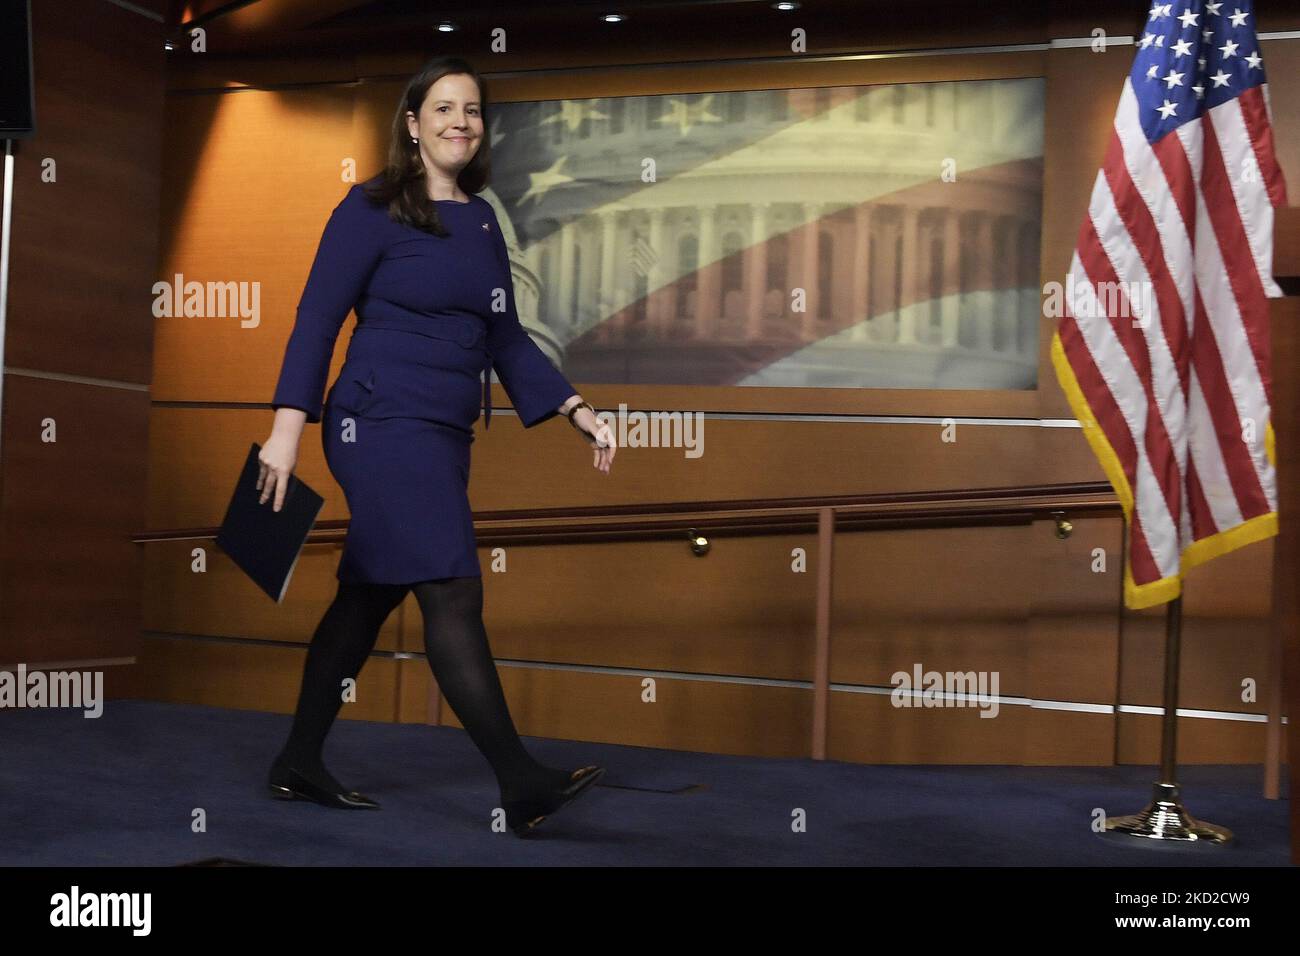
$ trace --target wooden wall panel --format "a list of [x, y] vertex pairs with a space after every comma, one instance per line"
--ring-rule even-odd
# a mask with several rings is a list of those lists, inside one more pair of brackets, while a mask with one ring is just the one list
[[[433, 691], [433, 682], [427, 662], [422, 658], [407, 658], [397, 660], [397, 685], [398, 715], [396, 719], [398, 723], [437, 724], [448, 722], [441, 719], [443, 703]], [[516, 727], [522, 735], [527, 733], [516, 720]]]
[[[1097, 54], [1086, 48], [1050, 50], [1046, 65], [1047, 99], [1044, 136], [1043, 216], [1040, 265], [1042, 281], [1063, 283], [1069, 270], [1080, 226], [1086, 216], [1091, 192], [1113, 130], [1115, 108], [1132, 62], [1133, 47], [1123, 47]], [[1074, 419], [1073, 413], [1057, 381], [1050, 357], [1050, 343], [1059, 319], [1043, 315], [1040, 321], [1039, 415], [1044, 418]]]
[[[943, 442], [940, 424], [760, 421], [705, 418], [703, 455], [690, 459], [681, 448], [619, 448], [613, 472], [608, 478], [591, 468], [588, 447], [564, 423], [518, 431], [518, 419], [508, 418], [475, 443], [470, 495], [476, 510], [572, 505], [879, 493], [1020, 485], [1027, 482], [1104, 480], [1078, 429], [1052, 429], [1049, 441], [1061, 457], [1040, 464], [1023, 452], [1036, 429], [977, 425], [957, 426], [955, 442]], [[959, 405], [942, 414], [961, 415]], [[1079, 466], [1068, 472], [1070, 461]]]
[[1024, 748], [1021, 763], [1031, 766], [1107, 766], [1114, 763], [1117, 716], [1113, 713], [1066, 711], [1043, 707], [1034, 707], [1024, 719], [1025, 727]]
[[[1261, 40], [1260, 51], [1268, 76], [1272, 126], [1276, 154], [1289, 188], [1288, 206], [1300, 206], [1300, 112], [1293, 107], [1300, 97], [1300, 43], [1294, 40]], [[1292, 25], [1272, 29], [1293, 31], [1300, 28], [1300, 14], [1288, 10]], [[1265, 16], [1282, 11], [1261, 11]]]
[[[1002, 705], [994, 717], [982, 717], [978, 707], [894, 707], [887, 695], [838, 693], [832, 695], [828, 758], [865, 763], [896, 764], [1012, 765], [1047, 762], [1074, 765], [1104, 765], [1110, 763], [1110, 717], [1100, 715], [1040, 710], [1020, 705]], [[1030, 750], [1031, 739], [1038, 751]]]
[[169, 283], [178, 272], [186, 281], [259, 283], [260, 322], [246, 327], [240, 317], [165, 317], [157, 320], [153, 396], [159, 401], [270, 402], [297, 307], [325, 222], [350, 185], [342, 180], [346, 161], [357, 158], [352, 134], [354, 93], [350, 88], [324, 87], [284, 94], [253, 91], [217, 97], [175, 96], [168, 98], [166, 122], [185, 161], [166, 164], [163, 214], [165, 243], [157, 275]]
[[[1177, 761], [1179, 765], [1200, 764], [1256, 764], [1264, 761], [1265, 724], [1230, 720], [1179, 717], [1177, 731]], [[1119, 717], [1117, 764], [1151, 765], [1153, 769], [1153, 782], [1161, 757], [1161, 716], [1123, 713]], [[1141, 806], [1136, 804], [1133, 810], [1120, 812], [1136, 812]], [[1139, 804], [1146, 802], [1134, 796]]]
[[4, 361], [6, 366], [141, 384], [149, 383], [153, 337], [150, 290], [157, 262], [163, 90], [163, 24], [101, 0], [70, 0], [60, 3], [32, 3], [37, 134], [16, 144], [9, 296]]
[[1025, 653], [1030, 591], [1022, 585], [1033, 559], [1027, 526], [1020, 526], [886, 531], [836, 535], [831, 682], [889, 687], [894, 672], [912, 674], [916, 665], [924, 671], [998, 672], [1002, 694], [1029, 696]]
[[[588, 445], [559, 419], [525, 430], [514, 415], [493, 416], [499, 423], [485, 433], [480, 426], [472, 447], [470, 499], [476, 513], [500, 510], [749, 498], [886, 493], [1105, 480], [1079, 429], [978, 425], [958, 426], [954, 443], [942, 442], [940, 425], [732, 420], [705, 418], [702, 456], [691, 459], [682, 448], [620, 448], [610, 477], [593, 470]], [[148, 528], [161, 529], [219, 525], [250, 444], [268, 437], [274, 414], [266, 410], [154, 406], [150, 431]], [[319, 425], [307, 425], [300, 444], [297, 474], [326, 498], [321, 521], [347, 517], [344, 495], [325, 465]]]
[[[144, 553], [143, 629], [152, 632], [270, 641], [307, 643], [336, 593], [337, 581], [334, 576], [342, 546], [337, 544], [309, 544], [304, 548], [283, 602], [278, 604], [256, 586], [213, 541], [157, 542], [141, 549]], [[396, 651], [403, 609], [396, 609], [382, 628], [375, 648], [380, 651]], [[198, 572], [192, 550], [197, 547], [204, 548], [206, 571]]]
[[[154, 405], [149, 433], [149, 507], [146, 527], [154, 529], [212, 527], [220, 525], [252, 442], [264, 443], [271, 430], [273, 413], [263, 411], [173, 407]], [[300, 444], [295, 474], [326, 499], [318, 520], [337, 520], [348, 517], [343, 492], [330, 474], [323, 455], [319, 426], [307, 426]]]
[[[149, 636], [145, 640], [140, 659], [141, 683], [148, 688], [147, 698], [169, 702], [293, 714], [300, 685], [306, 650], [296, 647], [222, 642]], [[392, 658], [373, 657], [358, 677], [356, 701], [344, 703], [339, 718], [393, 722], [398, 712], [395, 691], [397, 682], [396, 663]]]
[[[1272, 689], [1268, 674], [1268, 646], [1271, 639], [1271, 592], [1267, 589], [1260, 595], [1261, 553], [1271, 565], [1273, 542], [1268, 540], [1221, 557], [1211, 564], [1194, 569], [1186, 578], [1181, 643], [1180, 707], [1222, 710], [1246, 713], [1264, 713], [1268, 692]], [[1126, 612], [1121, 665], [1121, 701], [1126, 704], [1161, 706], [1165, 633], [1165, 605], [1136, 612]], [[1255, 683], [1255, 701], [1243, 701], [1243, 681], [1249, 679]]]
[[[1051, 521], [1016, 527], [843, 533], [838, 540], [832, 680], [889, 688], [891, 674], [920, 662], [928, 670], [998, 670], [1002, 694], [1043, 700], [1114, 704], [1120, 671], [1117, 567], [1120, 521], [1116, 518], [1078, 519], [1070, 539], [1058, 540]], [[479, 551], [486, 577], [485, 620], [493, 650], [500, 659], [805, 681], [811, 678], [814, 576], [791, 573], [791, 549], [799, 545], [815, 556], [813, 535], [731, 538], [715, 535], [708, 556], [693, 556], [683, 535], [682, 542], [668, 541], [506, 547], [506, 573], [495, 573], [488, 545]], [[308, 640], [333, 591], [338, 544], [308, 545], [285, 607], [273, 607], [212, 547], [207, 577], [190, 572], [189, 543], [150, 544], [145, 626], [152, 630], [298, 642]], [[155, 410], [155, 478], [178, 468], [171, 486], [154, 485], [156, 503], [176, 492], [187, 501], [168, 505], [172, 527], [218, 522], [226, 491], [237, 466], [206, 492], [203, 477], [219, 470], [208, 456], [222, 454], [235, 463], [247, 438], [226, 421], [248, 421], [261, 411], [161, 408]], [[1219, 643], [1220, 655], [1196, 653], [1188, 626], [1184, 706], [1217, 708], [1224, 700], [1199, 691], [1219, 679], [1230, 643]], [[755, 443], [716, 456], [735, 465], [782, 455], [780, 431], [799, 437], [796, 423], [721, 422], [730, 432], [748, 431]], [[971, 453], [971, 445], [989, 448], [986, 432], [1017, 433], [1021, 428], [964, 428], [952, 454], [964, 463], [949, 476], [956, 487], [978, 481], [998, 452]], [[1162, 618], [1156, 615], [1152, 641], [1127, 648], [1128, 674], [1153, 702], [1159, 700]], [[380, 649], [423, 654], [422, 617], [410, 596], [381, 635]], [[1001, 744], [1007, 761], [1074, 752], [1045, 732]], [[807, 454], [827, 459], [808, 471], [825, 479], [855, 459], [843, 448], [809, 441]], [[761, 487], [738, 486], [742, 494], [769, 494], [791, 476], [777, 472], [743, 475], [730, 470], [729, 477]], [[926, 426], [864, 426], [846, 434], [915, 432], [899, 449], [941, 444], [921, 436]], [[1034, 429], [1042, 440], [1079, 454], [1083, 441], [1076, 429]], [[1269, 555], [1264, 547], [1230, 555], [1245, 575], [1267, 573]], [[300, 472], [311, 482], [327, 474], [311, 441], [311, 428]], [[514, 505], [506, 486], [536, 488], [534, 481], [499, 481], [499, 506]], [[1083, 723], [1113, 750], [1113, 722], [1099, 732], [1098, 714]], [[1095, 547], [1108, 548], [1109, 574], [1090, 570]], [[483, 469], [476, 467], [470, 495], [477, 504]], [[707, 496], [720, 482], [701, 483], [694, 495]], [[347, 517], [337, 500], [326, 508], [330, 516]], [[531, 436], [526, 433], [506, 449], [513, 454]], [[555, 427], [550, 438], [571, 439], [566, 429]], [[860, 490], [845, 473], [842, 491]], [[405, 706], [421, 708], [419, 693]], [[562, 456], [534, 458], [538, 465]]]
[[0, 664], [122, 659], [135, 655], [139, 640], [139, 554], [129, 538], [144, 518], [148, 380], [153, 335], [148, 293], [157, 259], [163, 72], [161, 21], [100, 0], [32, 4], [36, 134], [15, 144], [11, 247], [4, 353], [2, 456], [0, 460]]
[[[812, 692], [804, 689], [655, 676], [655, 702], [642, 701], [642, 675], [571, 671], [505, 664], [498, 667], [514, 721], [522, 735], [694, 751], [806, 758], [811, 727]], [[868, 763], [913, 764], [1075, 765], [1156, 764], [1159, 758], [1160, 718], [1146, 715], [1082, 713], [1003, 704], [994, 718], [981, 718], [979, 708], [898, 708], [885, 693], [832, 693], [828, 758]], [[140, 677], [148, 698], [292, 714], [302, 670], [303, 650], [289, 647], [149, 636], [141, 656]], [[358, 702], [344, 706], [339, 718], [429, 723], [430, 670], [422, 658], [399, 660], [377, 655], [368, 662], [358, 681]], [[1179, 722], [1179, 764], [1258, 763], [1263, 759], [1263, 724], [1234, 721], [1182, 718]], [[445, 699], [441, 699], [436, 721], [446, 726], [462, 726]]]
[[[807, 756], [811, 730], [812, 694], [808, 689], [664, 677], [654, 677], [654, 702], [643, 701], [642, 675], [618, 675], [514, 666], [498, 667], [514, 721], [521, 735], [624, 744], [632, 746], [789, 758]], [[424, 722], [430, 675], [424, 662], [404, 661], [403, 688], [404, 712], [411, 722]], [[443, 697], [439, 711], [439, 722], [449, 726], [462, 726]]]
[[691, 553], [684, 531], [680, 542], [665, 541], [508, 548], [506, 573], [492, 573], [490, 553], [479, 551], [485, 575], [485, 622], [495, 654], [505, 658], [795, 680], [811, 680], [815, 567], [800, 575], [790, 571], [790, 550], [797, 545], [815, 553], [814, 536], [713, 537], [711, 553], [701, 558]]
[[1073, 528], [1068, 538], [1058, 539], [1054, 521], [1035, 521], [1029, 529], [1030, 569], [1021, 580], [1031, 591], [1026, 653], [1029, 685], [1033, 697], [1043, 700], [1113, 705], [1117, 698], [1121, 621], [1117, 610], [1122, 584], [1123, 519], [1119, 516], [1084, 519], [1066, 514]]
[[[144, 457], [149, 399], [143, 391], [50, 380], [10, 374], [4, 384], [4, 483], [0, 520], [3, 572], [0, 576], [0, 663], [39, 662], [126, 657], [136, 653], [139, 639], [141, 554], [131, 540], [143, 517]], [[41, 440], [52, 431], [55, 441]]]

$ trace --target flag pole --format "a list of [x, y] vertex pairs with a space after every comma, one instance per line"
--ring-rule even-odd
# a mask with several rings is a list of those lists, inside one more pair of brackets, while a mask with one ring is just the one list
[[1154, 783], [1151, 802], [1139, 813], [1107, 818], [1102, 835], [1119, 841], [1148, 840], [1153, 845], [1191, 845], [1224, 846], [1234, 839], [1229, 829], [1194, 819], [1182, 804], [1179, 785], [1176, 781], [1177, 705], [1179, 693], [1179, 660], [1182, 613], [1182, 595], [1168, 602], [1166, 613], [1165, 666], [1160, 779]]

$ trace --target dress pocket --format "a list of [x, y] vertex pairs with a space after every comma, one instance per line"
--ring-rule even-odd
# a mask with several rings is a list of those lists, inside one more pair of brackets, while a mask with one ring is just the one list
[[332, 403], [340, 409], [362, 416], [374, 402], [376, 381], [374, 369], [364, 368], [342, 374], [334, 389]]

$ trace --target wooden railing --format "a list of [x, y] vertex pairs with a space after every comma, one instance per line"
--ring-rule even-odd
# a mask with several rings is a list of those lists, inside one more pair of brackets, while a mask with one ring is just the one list
[[[738, 536], [818, 531], [820, 513], [830, 508], [841, 529], [980, 526], [1029, 523], [1059, 512], [1096, 515], [1118, 512], [1119, 502], [1105, 481], [1046, 485], [883, 494], [719, 500], [475, 512], [474, 531], [480, 544], [562, 544], [603, 540], [667, 540], [682, 537], [689, 528]], [[136, 543], [214, 539], [219, 529], [214, 527], [141, 531], [132, 537]], [[344, 540], [349, 521], [318, 521], [308, 538], [308, 544]]]
[[[836, 531], [1019, 525], [1039, 520], [1122, 514], [1121, 506], [1108, 482], [1081, 483], [882, 494], [675, 502], [479, 512], [474, 516], [475, 536], [480, 545], [528, 544], [545, 545], [601, 541], [673, 540], [695, 535], [747, 536], [817, 532], [817, 592], [814, 675], [814, 707], [811, 751], [813, 759], [825, 759], [828, 726], [832, 583], [834, 571], [834, 536]], [[132, 538], [138, 543], [214, 539], [218, 527], [142, 531]], [[318, 522], [308, 537], [308, 544], [342, 541], [347, 533], [347, 520]]]

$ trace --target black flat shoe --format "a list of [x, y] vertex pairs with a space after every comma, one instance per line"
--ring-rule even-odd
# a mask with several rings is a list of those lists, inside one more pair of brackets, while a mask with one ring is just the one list
[[604, 775], [606, 769], [596, 766], [588, 766], [575, 771], [571, 774], [571, 782], [564, 788], [540, 800], [516, 801], [507, 802], [504, 807], [507, 824], [517, 836], [527, 836], [547, 818], [588, 790]]
[[331, 790], [311, 781], [295, 769], [290, 768], [280, 769], [272, 769], [268, 783], [271, 794], [277, 799], [292, 800], [300, 799], [313, 801], [325, 806], [342, 809], [380, 809], [380, 804], [356, 792], [345, 792]]

